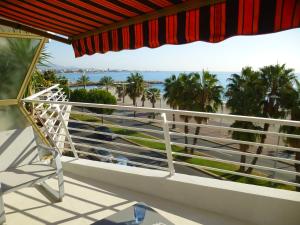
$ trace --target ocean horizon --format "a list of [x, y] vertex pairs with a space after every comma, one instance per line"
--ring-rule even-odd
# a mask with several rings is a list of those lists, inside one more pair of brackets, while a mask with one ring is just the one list
[[[131, 73], [136, 71], [107, 71], [105, 72], [86, 72], [86, 74], [92, 82], [97, 82], [104, 76], [111, 76], [114, 81], [126, 81], [127, 78], [130, 74]], [[192, 72], [192, 71], [137, 71], [143, 75], [145, 81], [160, 81], [162, 82], [173, 74], [177, 76], [181, 73], [188, 73]], [[230, 78], [231, 74], [235, 73], [239, 74], [241, 72], [216, 72], [210, 71], [211, 73], [216, 75], [220, 85], [221, 85], [226, 88], [227, 83], [227, 79]], [[83, 73], [77, 72], [73, 72], [69, 73], [61, 73], [58, 75], [62, 75], [66, 77], [69, 81], [69, 82], [74, 83], [79, 79], [82, 74]], [[157, 84], [151, 84], [150, 87], [157, 88], [163, 93], [164, 86], [161, 82]], [[98, 87], [93, 85], [92, 86], [88, 86], [87, 89], [90, 89]], [[298, 79], [300, 78], [300, 74], [296, 72], [296, 75]], [[197, 72], [201, 73], [203, 71], [193, 71], [193, 72]]]
[[[126, 81], [127, 77], [133, 72], [136, 72], [134, 71], [107, 71], [105, 72], [86, 72], [86, 74], [92, 82], [97, 82], [104, 76], [111, 76], [114, 81]], [[172, 75], [178, 75], [181, 73], [188, 73], [192, 72], [192, 71], [137, 71], [143, 75], [145, 81], [160, 81], [162, 82], [166, 79]], [[210, 73], [216, 74], [219, 81], [221, 85], [222, 85], [226, 84], [226, 80], [230, 77], [230, 75], [234, 73], [239, 73], [237, 72], [212, 72]], [[68, 82], [74, 83], [79, 79], [82, 74], [83, 73], [77, 72], [72, 72], [70, 73], [61, 73], [58, 75], [63, 75], [70, 81]], [[193, 72], [197, 72], [201, 73], [203, 71], [193, 71]]]

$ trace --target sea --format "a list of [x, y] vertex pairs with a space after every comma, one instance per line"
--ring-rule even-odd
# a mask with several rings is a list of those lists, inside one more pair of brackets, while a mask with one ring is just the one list
[[[168, 78], [173, 74], [177, 76], [181, 73], [189, 73], [192, 71], [137, 71], [143, 75], [145, 81], [159, 81], [163, 83], [161, 83], [151, 84], [150, 87], [159, 89], [162, 95], [164, 92], [164, 86], [163, 81], [167, 78]], [[133, 72], [137, 72], [135, 71], [106, 71], [104, 72], [86, 72], [86, 74], [92, 82], [97, 82], [104, 76], [111, 76], [112, 78], [115, 82], [122, 81], [126, 81], [127, 77]], [[216, 75], [219, 81], [219, 84], [223, 86], [224, 87], [226, 87], [228, 80], [228, 78], [232, 75], [230, 74], [238, 73], [240, 73], [239, 72], [232, 72], [211, 72], [211, 73]], [[74, 72], [70, 73], [60, 73], [60, 75], [64, 75], [71, 83], [75, 83], [79, 78], [79, 77], [83, 74], [79, 72]], [[92, 85], [87, 87], [87, 89], [90, 89], [97, 88], [97, 86]], [[296, 73], [298, 80], [300, 79], [300, 73]], [[194, 71], [192, 72], [197, 72], [201, 73], [201, 71]], [[76, 88], [77, 87], [72, 87], [72, 89]]]
[[[86, 72], [86, 74], [92, 82], [97, 82], [104, 76], [111, 76], [112, 78], [115, 82], [122, 81], [126, 81], [127, 77], [133, 72], [136, 72], [134, 71], [107, 71], [105, 72]], [[192, 71], [137, 71], [143, 75], [145, 81], [156, 81], [163, 82], [167, 77], [168, 79], [171, 75], [175, 75], [177, 76], [181, 73], [188, 73]], [[227, 80], [230, 76], [232, 74], [236, 72], [213, 72], [211, 73], [216, 74], [219, 81], [219, 85], [226, 86], [227, 82]], [[82, 74], [83, 73], [77, 72], [73, 72], [71, 73], [61, 73], [58, 75], [63, 75], [70, 81], [68, 82], [74, 83], [79, 79]], [[155, 84], [151, 84], [150, 87], [159, 89], [163, 94], [164, 90], [164, 84], [162, 83], [157, 83]], [[98, 86], [88, 86], [87, 89], [90, 89], [95, 88]], [[198, 72], [202, 73], [200, 71], [196, 71], [194, 72]]]

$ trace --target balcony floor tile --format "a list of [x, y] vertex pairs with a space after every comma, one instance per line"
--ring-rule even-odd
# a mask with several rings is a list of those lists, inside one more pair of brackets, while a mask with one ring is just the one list
[[[63, 202], [53, 203], [43, 195], [36, 188], [25, 188], [13, 193], [8, 194], [4, 196], [5, 207], [7, 220], [7, 225], [30, 224], [30, 225], [51, 224], [78, 225], [88, 225], [107, 217], [138, 202], [144, 202], [158, 211], [162, 215], [175, 224], [186, 225], [202, 224], [203, 225], [246, 225], [246, 223], [221, 215], [198, 209], [182, 205], [162, 199], [107, 184], [99, 184], [98, 182], [70, 174], [65, 174], [65, 195]], [[48, 182], [54, 189], [56, 186], [56, 180], [53, 179]]]

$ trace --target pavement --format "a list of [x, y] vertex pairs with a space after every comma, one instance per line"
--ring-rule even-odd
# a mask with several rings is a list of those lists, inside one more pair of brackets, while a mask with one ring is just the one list
[[[211, 151], [203, 149], [194, 149], [203, 154], [213, 157], [217, 158], [231, 161], [240, 162], [240, 156], [236, 154], [227, 153], [221, 152]], [[128, 126], [139, 127], [146, 129], [163, 130], [158, 126], [137, 121], [127, 120], [109, 119], [109, 121], [122, 125]], [[274, 160], [264, 159], [259, 158], [257, 162], [257, 165], [268, 167], [272, 167], [276, 166], [276, 168], [286, 170], [295, 171], [294, 166], [283, 162], [274, 163]], [[238, 151], [234, 143], [228, 143], [226, 144], [209, 141], [202, 139], [198, 139], [197, 145], [202, 146], [216, 148], [222, 148], [222, 149]], [[283, 173], [269, 171], [256, 169], [255, 170], [263, 173], [268, 175], [268, 177], [289, 181], [294, 181], [296, 176]], [[176, 136], [172, 136], [172, 142], [184, 143], [184, 137]], [[116, 111], [113, 113], [125, 116], [133, 116], [132, 112]], [[159, 134], [155, 133], [148, 133], [151, 135], [161, 139], [163, 136]], [[142, 113], [137, 113], [136, 117], [147, 117], [148, 114]], [[247, 156], [246, 161], [247, 163], [251, 163], [253, 157]], [[189, 133], [193, 134], [195, 131], [195, 129], [189, 126]], [[189, 144], [193, 143], [193, 138], [188, 138], [188, 142]], [[155, 119], [161, 119], [158, 115]]]
[[[165, 154], [157, 153], [134, 148], [126, 148], [114, 145], [113, 142], [123, 143], [132, 145], [133, 144], [121, 138], [116, 138], [111, 144], [107, 144], [93, 143], [93, 145], [97, 145], [109, 149], [113, 149], [121, 151], [154, 157], [158, 157], [160, 158], [165, 157]], [[141, 122], [134, 120], [124, 120], [108, 118], [104, 118], [108, 121], [120, 125], [132, 127], [137, 127], [145, 129], [161, 130], [163, 129], [153, 124]], [[240, 162], [240, 156], [236, 154], [233, 154], [221, 152], [210, 151], [202, 149], [194, 149], [197, 151], [208, 156], [231, 161]], [[238, 150], [233, 143], [227, 143], [226, 145], [215, 142], [204, 140], [199, 138], [197, 145], [215, 148], [220, 148], [224, 149], [237, 151]], [[186, 166], [179, 165], [175, 165], [175, 170], [180, 173], [207, 177], [211, 177], [211, 176], [199, 170]], [[283, 180], [290, 181], [294, 181], [296, 176], [282, 173], [256, 169], [256, 170], [268, 175], [270, 177]], [[167, 166], [165, 162], [161, 162], [154, 160], [147, 159], [143, 159], [139, 157], [135, 157], [123, 155], [130, 160], [143, 163], [165, 167]], [[275, 164], [273, 160], [265, 159], [258, 159], [257, 165], [269, 167], [274, 167]], [[276, 168], [284, 169], [286, 170], [295, 171], [294, 166], [287, 164], [288, 163], [276, 162]], [[70, 123], [69, 126], [74, 127], [90, 130], [96, 129], [94, 127], [89, 125], [85, 125], [76, 123]], [[117, 111], [116, 109], [113, 114], [134, 117], [132, 112]], [[93, 134], [85, 132], [76, 132], [76, 135], [81, 136], [93, 138], [98, 138]], [[184, 137], [176, 136], [171, 137], [172, 142], [184, 143]], [[163, 135], [155, 133], [149, 132], [143, 132], [153, 136], [160, 139], [163, 139]], [[137, 113], [136, 117], [146, 117], [149, 115], [145, 113]], [[251, 164], [252, 158], [247, 156], [246, 162]], [[195, 129], [190, 126], [189, 133], [194, 133]], [[188, 138], [188, 143], [193, 143], [193, 138]], [[123, 154], [114, 154], [115, 158]], [[82, 140], [73, 140], [76, 141], [84, 142]], [[160, 119], [158, 115], [156, 119]], [[75, 134], [73, 130], [71, 134]]]
[[[132, 143], [125, 140], [125, 139], [117, 137], [109, 144], [105, 143], [94, 142], [80, 139], [72, 138], [73, 142], [77, 143], [88, 144], [93, 146], [102, 148], [106, 149], [110, 149], [128, 153], [132, 153], [140, 155], [161, 158], [166, 159], [166, 154], [148, 151], [137, 148], [131, 147], [133, 148], [127, 147], [126, 148], [119, 146], [115, 145], [115, 143], [121, 143], [125, 144], [132, 145]], [[117, 153], [111, 153], [115, 158], [121, 156], [126, 158], [131, 161], [157, 166], [163, 167], [167, 168], [167, 163], [150, 159], [146, 159], [139, 157], [133, 156], [129, 156], [125, 154]], [[180, 165], [174, 165], [176, 172], [185, 174], [198, 176], [205, 177], [213, 177], [205, 173], [196, 169], [186, 166]], [[87, 132], [69, 130], [70, 134], [82, 137], [98, 139], [104, 137], [99, 137], [99, 134], [94, 134]], [[95, 132], [96, 127], [91, 125], [69, 122], [69, 127], [74, 128], [78, 128], [88, 130], [94, 130]], [[76, 149], [84, 151], [94, 152], [95, 149], [91, 148], [87, 148], [79, 146], [76, 146]]]

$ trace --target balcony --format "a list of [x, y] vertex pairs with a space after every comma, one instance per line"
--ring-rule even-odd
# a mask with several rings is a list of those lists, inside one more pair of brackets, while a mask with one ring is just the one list
[[[66, 173], [65, 176], [65, 183], [66, 195], [62, 203], [52, 203], [34, 188], [25, 189], [13, 194], [5, 196], [6, 208], [8, 225], [13, 224], [90, 224], [122, 210], [138, 201], [146, 202], [157, 209], [164, 216], [174, 223], [189, 224], [198, 224], [195, 222], [200, 221], [199, 215], [199, 211], [190, 207], [188, 208], [164, 200], [122, 188], [93, 181], [93, 180]], [[205, 216], [205, 220], [217, 221], [221, 221], [225, 219], [220, 216], [213, 216], [204, 211], [201, 216]], [[234, 224], [229, 222], [234, 220], [227, 218], [224, 224]], [[234, 223], [238, 225], [243, 223]]]
[[[1, 1], [0, 36], [1, 67], [0, 82], [0, 144], [1, 170], [14, 185], [8, 185], [0, 178], [0, 224], [6, 212], [8, 225], [31, 224], [95, 224], [104, 219], [110, 224], [138, 224], [130, 220], [114, 221], [107, 219], [140, 201], [146, 203], [173, 224], [235, 225], [299, 225], [300, 194], [299, 148], [291, 147], [284, 141], [288, 138], [299, 139], [299, 135], [283, 133], [281, 128], [287, 126], [300, 127], [299, 121], [294, 121], [165, 109], [69, 102], [67, 96], [59, 86], [55, 85], [24, 99], [25, 93], [31, 93], [34, 88], [29, 82], [47, 38], [73, 45], [75, 57], [111, 51], [187, 43], [203, 40], [215, 43], [236, 35], [251, 35], [271, 33], [299, 27], [299, 1], [248, 1], [248, 8], [244, 1], [212, 1], [191, 0], [187, 1], [139, 1], [114, 1], [107, 1], [103, 6], [94, 1], [54, 1], [23, 1], [19, 4], [8, 1]], [[54, 161], [58, 163], [57, 170], [50, 169], [45, 177], [35, 177], [27, 171], [17, 168], [12, 174], [33, 177], [35, 182], [28, 180], [22, 183], [8, 171], [20, 161], [28, 158], [30, 150], [39, 150], [41, 142], [48, 144], [53, 151], [45, 158], [35, 154], [35, 159], [47, 161], [48, 166]], [[65, 195], [62, 202], [57, 202], [43, 189], [44, 179], [59, 175], [59, 182], [52, 177], [48, 184], [53, 188], [60, 187], [60, 198], [65, 187]], [[266, 124], [270, 125], [269, 131], [234, 128], [230, 126], [237, 121], [251, 122], [262, 127]], [[233, 138], [233, 132], [249, 133], [265, 137], [263, 141], [243, 141]], [[30, 128], [32, 136], [24, 136], [20, 140], [18, 133]], [[10, 193], [3, 191], [5, 186], [12, 187]], [[33, 184], [39, 184], [29, 188], [18, 189]], [[208, 122], [198, 124], [201, 118]], [[36, 162], [31, 158], [28, 163]]]
[[[174, 224], [286, 224], [298, 224], [299, 219], [300, 197], [298, 192], [290, 191], [300, 186], [295, 180], [299, 173], [295, 171], [294, 164], [299, 162], [294, 158], [299, 149], [286, 146], [283, 140], [287, 137], [299, 138], [294, 135], [278, 132], [280, 126], [299, 126], [298, 122], [293, 121], [185, 111], [137, 107], [70, 102], [59, 86], [55, 85], [23, 100], [23, 104], [32, 104], [35, 121], [41, 135], [64, 154], [62, 158], [65, 177], [66, 197], [62, 203], [53, 204], [34, 189], [26, 189], [7, 196], [5, 200], [9, 221], [14, 225], [19, 221], [28, 220], [28, 224], [77, 224], [91, 224], [131, 205], [137, 202], [144, 202], [153, 207]], [[272, 129], [267, 132], [255, 130], [245, 130], [250, 132], [267, 135], [267, 141], [262, 143], [239, 141], [231, 138], [230, 130], [246, 131], [227, 125], [237, 120], [271, 124]], [[187, 123], [181, 121], [182, 116], [210, 118], [208, 124], [198, 124], [192, 119]], [[238, 148], [239, 144], [246, 144], [251, 146], [248, 152], [241, 152]], [[252, 173], [244, 173], [239, 170], [240, 165], [253, 168]], [[192, 134], [197, 126], [201, 127], [201, 134]], [[241, 154], [247, 157], [246, 163], [239, 162]], [[262, 155], [255, 152], [258, 146], [263, 146]], [[186, 125], [191, 129], [189, 133], [183, 132]], [[256, 164], [251, 163], [253, 158], [259, 158]], [[173, 121], [173, 113], [178, 120]], [[247, 182], [253, 184], [241, 184]], [[18, 204], [24, 201], [24, 205]]]
[[[137, 202], [144, 202], [155, 209], [159, 213], [171, 222], [175, 224], [182, 224], [227, 225], [240, 225], [253, 224], [224, 215], [197, 208], [190, 205], [180, 204], [170, 200], [161, 197], [143, 193], [142, 185], [138, 183], [139, 179], [131, 183], [140, 186], [133, 189], [121, 187], [107, 183], [85, 176], [80, 176], [75, 173], [80, 171], [73, 167], [71, 172], [65, 172], [64, 176], [65, 182], [65, 196], [63, 202], [59, 203], [54, 203], [42, 195], [36, 188], [27, 188], [8, 195], [4, 196], [7, 220], [7, 225], [24, 224], [36, 225], [37, 224], [77, 224], [79, 225], [92, 224], [107, 217], [125, 209]], [[147, 172], [149, 177], [147, 185], [156, 176], [160, 176], [162, 180], [166, 173], [155, 173], [149, 176], [152, 171], [145, 169], [139, 169], [139, 172]], [[105, 163], [97, 162], [98, 166], [102, 167], [101, 170], [107, 169], [116, 171], [118, 168], [111, 166], [109, 169]], [[64, 169], [68, 171], [71, 165], [66, 162], [71, 159], [64, 158], [66, 168]], [[78, 163], [86, 164], [93, 163], [80, 159]], [[55, 180], [51, 180], [48, 184], [55, 186]], [[88, 172], [94, 171], [97, 175], [96, 167], [92, 169]], [[162, 189], [161, 193], [166, 192]], [[142, 190], [138, 191], [139, 187]]]
[[[96, 104], [76, 102], [68, 102], [66, 94], [56, 85], [23, 100], [34, 105], [35, 117], [43, 136], [47, 137], [50, 142], [61, 150], [65, 155], [99, 161], [160, 170], [169, 172], [171, 177], [177, 172], [186, 174], [225, 180], [234, 180], [233, 177], [244, 178], [265, 186], [270, 185], [282, 189], [295, 190], [300, 184], [295, 181], [298, 174], [294, 165], [300, 162], [294, 157], [300, 149], [287, 146], [285, 142], [285, 137], [299, 138], [298, 135], [284, 133], [280, 131], [280, 127], [287, 126], [300, 126], [297, 121], [241, 116], [222, 114], [197, 112], [116, 105]], [[232, 138], [232, 131], [252, 133], [259, 135], [267, 135], [265, 143], [236, 140]], [[262, 126], [266, 123], [270, 124], [271, 129], [266, 131], [236, 128], [229, 126], [235, 121], [249, 121]], [[252, 173], [240, 172], [240, 166], [253, 169]], [[208, 123], [196, 123], [195, 118], [207, 118]], [[239, 148], [241, 144], [249, 146], [249, 150], [242, 152]], [[246, 157], [246, 162], [240, 162], [242, 156]], [[257, 152], [257, 147], [262, 147], [262, 153]], [[199, 133], [194, 134], [197, 127], [201, 128]], [[189, 122], [183, 122], [184, 118], [189, 118]], [[252, 162], [256, 157], [257, 163]], [[241, 178], [236, 180], [242, 182]]]
[[[34, 188], [28, 188], [4, 196], [7, 219], [7, 225], [24, 224], [34, 225], [39, 224], [91, 224], [116, 213], [138, 202], [145, 202], [174, 224], [233, 225], [268, 224], [281, 224], [287, 219], [292, 224], [297, 224], [299, 204], [300, 199], [297, 193], [260, 187], [254, 191], [251, 186], [242, 184], [232, 185], [231, 182], [217, 181], [207, 178], [194, 178], [190, 176], [177, 174], [172, 178], [166, 178], [167, 172], [156, 171], [131, 167], [125, 168], [121, 165], [115, 165], [106, 163], [80, 159], [73, 165], [73, 158], [63, 157], [65, 186], [65, 196], [62, 203], [54, 203]], [[182, 196], [176, 196], [175, 192], [186, 191]], [[48, 183], [55, 188], [55, 179]], [[271, 215], [275, 210], [277, 214]], [[235, 216], [229, 216], [234, 212]], [[252, 220], [258, 223], [248, 222]], [[226, 209], [227, 205], [232, 208]], [[226, 204], [221, 203], [226, 200]], [[260, 207], [255, 206], [259, 203]], [[223, 211], [218, 213], [215, 211]]]

